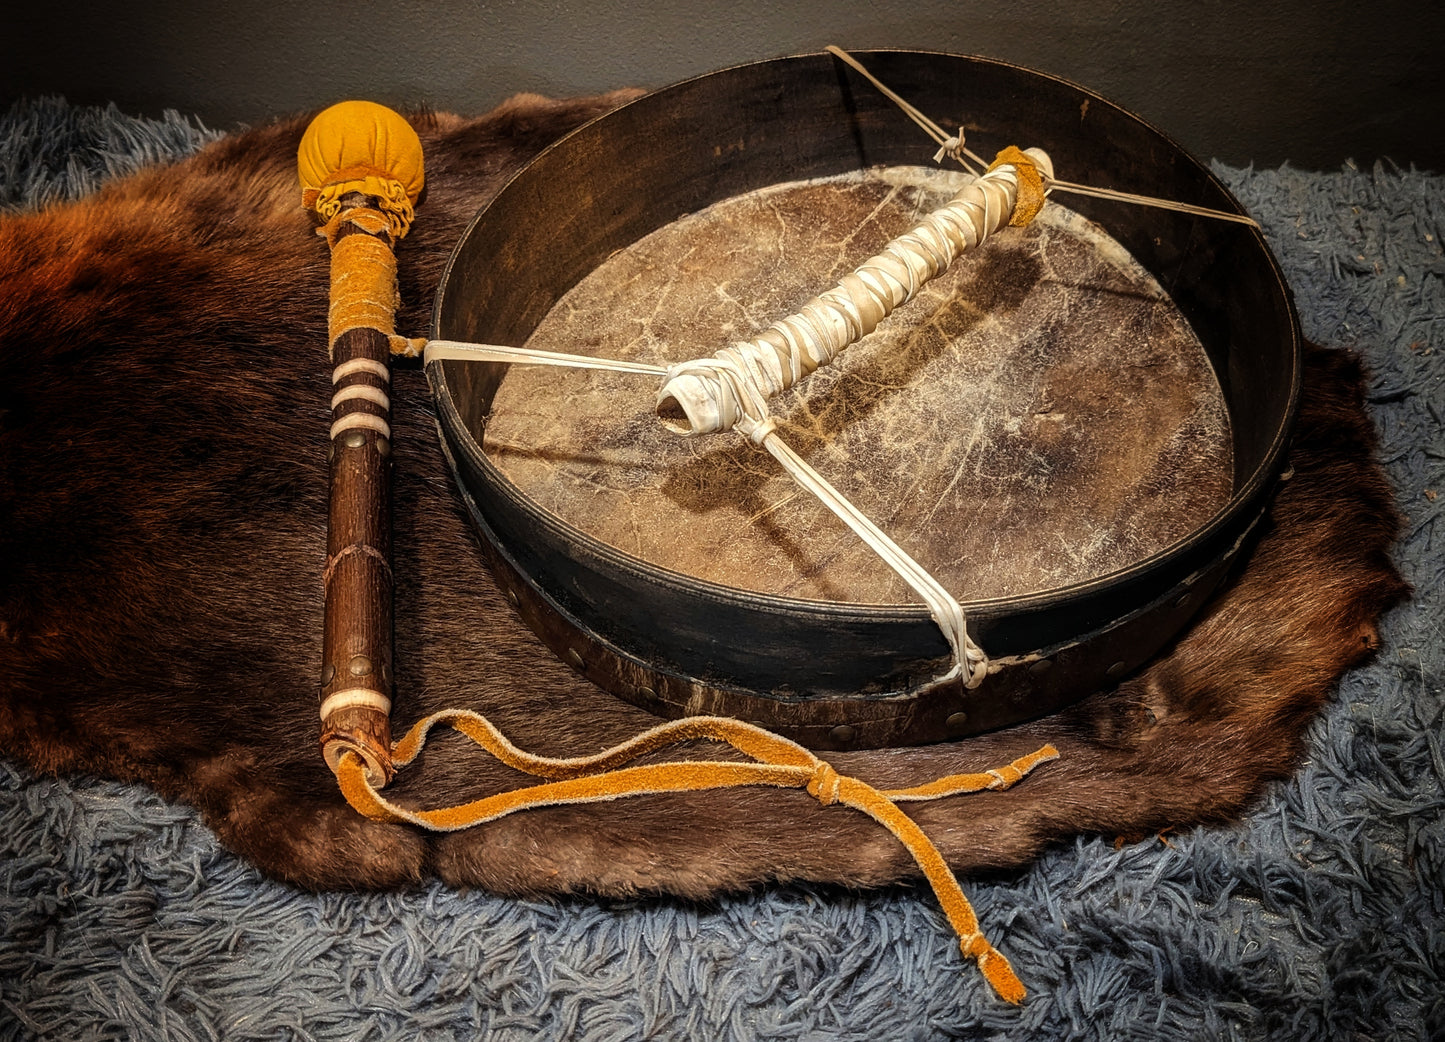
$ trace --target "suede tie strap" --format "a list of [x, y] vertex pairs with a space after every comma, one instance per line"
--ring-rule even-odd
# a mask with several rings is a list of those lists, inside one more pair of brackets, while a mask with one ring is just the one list
[[[897, 804], [981, 791], [1008, 789], [1040, 764], [1059, 756], [1051, 744], [992, 771], [947, 776], [917, 787], [882, 791], [856, 778], [838, 774], [832, 766], [798, 744], [756, 726], [724, 717], [690, 717], [660, 725], [630, 740], [591, 756], [563, 758], [540, 757], [517, 748], [482, 715], [466, 710], [447, 710], [422, 719], [392, 749], [393, 764], [400, 768], [415, 760], [432, 728], [442, 723], [464, 734], [509, 767], [546, 779], [544, 783], [487, 797], [457, 806], [432, 810], [410, 810], [385, 799], [370, 782], [361, 757], [344, 752], [335, 772], [344, 796], [354, 809], [375, 820], [412, 824], [436, 831], [453, 831], [495, 820], [505, 815], [538, 807], [608, 801], [626, 796], [756, 786], [803, 789], [826, 806], [841, 804], [864, 812], [888, 829], [907, 849], [928, 880], [959, 937], [963, 955], [975, 959], [987, 981], [1003, 999], [1018, 1004], [1026, 991], [1004, 957], [982, 936], [976, 916], [951, 869], [924, 832]], [[753, 761], [678, 761], [635, 766], [636, 759], [671, 745], [701, 739], [724, 742]]]

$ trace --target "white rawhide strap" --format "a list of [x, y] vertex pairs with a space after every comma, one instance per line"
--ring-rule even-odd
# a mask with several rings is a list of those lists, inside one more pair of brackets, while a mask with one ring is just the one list
[[[893, 240], [834, 287], [808, 302], [798, 313], [776, 322], [751, 341], [737, 342], [709, 357], [673, 365], [658, 398], [657, 414], [670, 429], [683, 434], [706, 434], [731, 429], [749, 410], [748, 402], [773, 398], [821, 366], [832, 362], [843, 349], [872, 332], [883, 318], [914, 296], [925, 283], [944, 271], [961, 252], [976, 247], [1012, 217], [1019, 192], [1019, 176], [1015, 164], [1005, 162], [967, 185], [948, 204], [926, 216], [915, 228]], [[1053, 175], [1049, 156], [1037, 148], [1024, 153], [1047, 179]]]
[[759, 424], [744, 416], [735, 427], [766, 449], [791, 477], [843, 521], [922, 598], [950, 646], [954, 662], [949, 671], [937, 679], [946, 681], [961, 677], [968, 689], [979, 687], [988, 674], [988, 659], [984, 652], [968, 635], [963, 607], [925, 568], [910, 556], [788, 446], [775, 432], [776, 420], [770, 416]]

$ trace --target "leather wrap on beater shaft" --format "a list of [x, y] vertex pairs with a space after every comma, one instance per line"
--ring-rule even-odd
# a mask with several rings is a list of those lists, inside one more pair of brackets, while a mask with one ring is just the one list
[[[328, 340], [333, 352], [337, 339], [347, 331], [360, 328], [375, 329], [390, 338], [395, 335], [394, 314], [399, 304], [395, 255], [385, 240], [373, 236], [385, 226], [383, 218], [375, 210], [341, 210], [323, 230], [332, 241], [331, 291], [328, 318]], [[373, 233], [334, 238], [334, 230], [340, 223], [353, 223]]]

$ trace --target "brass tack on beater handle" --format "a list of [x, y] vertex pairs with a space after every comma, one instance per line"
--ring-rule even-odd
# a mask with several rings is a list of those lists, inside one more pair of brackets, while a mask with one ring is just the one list
[[405, 119], [385, 106], [352, 100], [326, 109], [307, 127], [297, 155], [303, 205], [318, 214], [331, 251], [329, 346], [333, 363], [327, 564], [323, 575], [325, 615], [320, 696], [321, 742], [325, 762], [335, 771], [344, 753], [352, 751], [364, 762], [367, 780], [383, 787], [393, 775], [389, 718], [393, 685], [393, 590], [390, 518], [390, 355], [404, 342], [393, 331], [397, 298], [394, 244], [408, 232], [424, 178], [420, 139]]

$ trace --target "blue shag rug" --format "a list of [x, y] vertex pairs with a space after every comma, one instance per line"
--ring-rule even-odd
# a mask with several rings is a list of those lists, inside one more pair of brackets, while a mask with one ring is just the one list
[[[860, 894], [794, 887], [700, 905], [669, 902], [517, 902], [440, 887], [387, 895], [305, 894], [267, 880], [223, 850], [191, 810], [167, 804], [146, 789], [83, 778], [37, 778], [0, 758], [0, 1039], [617, 1040], [1186, 1039], [1445, 1039], [1445, 581], [1445, 532], [1434, 542], [1445, 499], [1445, 177], [1381, 166], [1367, 171], [1348, 165], [1337, 173], [1215, 168], [1264, 227], [1294, 289], [1307, 337], [1362, 352], [1374, 374], [1369, 406], [1382, 435], [1382, 454], [1409, 523], [1397, 557], [1417, 596], [1383, 620], [1384, 647], [1374, 664], [1350, 674], [1309, 733], [1307, 761], [1236, 826], [1188, 831], [1116, 849], [1108, 840], [1082, 838], [1054, 849], [1025, 872], [964, 883], [992, 940], [1006, 953], [1031, 990], [1022, 1008], [1001, 1004], [957, 953], [957, 941], [927, 888]], [[215, 135], [177, 115], [145, 121], [52, 99], [18, 105], [0, 120], [0, 207], [27, 207], [73, 196], [143, 164], [188, 153]]]

